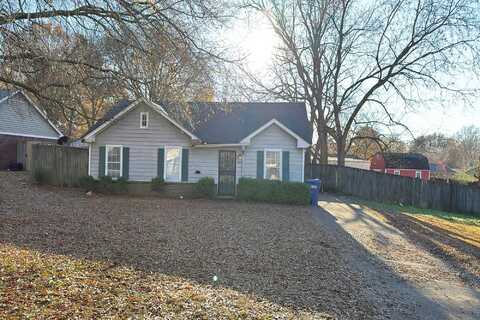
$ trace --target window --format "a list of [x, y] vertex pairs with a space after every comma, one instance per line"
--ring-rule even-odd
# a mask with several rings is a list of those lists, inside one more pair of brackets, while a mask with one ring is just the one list
[[281, 180], [281, 151], [277, 150], [265, 150], [265, 156], [264, 154], [265, 162], [265, 166], [264, 170], [265, 174], [265, 179], [272, 180]]
[[417, 170], [415, 173], [415, 177], [419, 179], [421, 179], [421, 171]]
[[394, 170], [394, 175], [400, 175], [400, 170]]
[[149, 114], [148, 112], [141, 112], [140, 115], [140, 128], [148, 128]]
[[177, 147], [170, 147], [165, 149], [165, 180], [172, 182], [180, 182], [181, 166], [181, 148]]
[[105, 174], [115, 179], [121, 177], [122, 169], [122, 146], [106, 146], [106, 163], [105, 167], [106, 171]]

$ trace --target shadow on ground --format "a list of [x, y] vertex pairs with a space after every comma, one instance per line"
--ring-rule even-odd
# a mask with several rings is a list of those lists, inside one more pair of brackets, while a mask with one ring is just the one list
[[380, 259], [367, 250], [335, 222], [335, 218], [323, 209], [252, 204], [224, 201], [199, 201], [152, 199], [138, 199], [118, 197], [87, 197], [79, 191], [34, 187], [10, 177], [0, 185], [2, 201], [0, 205], [0, 242], [50, 253], [65, 255], [77, 258], [107, 261], [114, 267], [119, 265], [132, 267], [138, 270], [178, 276], [211, 286], [213, 275], [219, 276], [220, 285], [245, 293], [249, 293], [285, 306], [329, 314], [341, 319], [370, 319], [374, 318], [413, 319], [447, 319], [442, 307], [417, 290]]
[[355, 238], [364, 244], [371, 252], [389, 262], [389, 265], [394, 265], [397, 272], [415, 282], [415, 286], [422, 288], [422, 292], [430, 292], [446, 311], [449, 317], [460, 318], [477, 319], [480, 315], [478, 307], [480, 300], [479, 282], [480, 278], [480, 252], [479, 248], [456, 237], [471, 241], [478, 241], [446, 230], [430, 222], [411, 215], [373, 210], [354, 199], [342, 196], [325, 195], [322, 203], [328, 210], [349, 233], [355, 234]]
[[[453, 234], [431, 223], [417, 219], [409, 215], [387, 212], [380, 213], [388, 219], [388, 223], [404, 233], [411, 241], [422, 247], [430, 253], [448, 263], [458, 274], [465, 284], [480, 288], [480, 249], [456, 237], [466, 237], [463, 235]], [[476, 272], [472, 272], [472, 268], [477, 268]]]

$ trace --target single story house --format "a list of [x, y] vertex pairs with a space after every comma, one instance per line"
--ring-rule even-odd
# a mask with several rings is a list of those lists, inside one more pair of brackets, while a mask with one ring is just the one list
[[124, 177], [131, 181], [151, 181], [152, 178], [161, 177], [168, 183], [193, 183], [204, 177], [212, 177], [217, 185], [219, 195], [234, 195], [240, 177], [303, 182], [304, 176], [305, 150], [311, 146], [312, 129], [308, 119], [304, 103], [194, 103], [190, 104], [195, 111], [194, 118], [201, 120], [193, 126], [192, 120], [183, 120], [175, 114], [176, 106], [172, 104], [160, 104], [141, 98], [134, 101], [125, 100], [118, 103], [95, 125], [83, 137], [83, 141], [89, 144], [89, 174], [96, 178], [107, 175], [115, 178]]
[[426, 180], [430, 180], [430, 168], [428, 159], [423, 155], [416, 153], [377, 153], [371, 158], [370, 169], [379, 172], [415, 178]]
[[47, 118], [46, 113], [33, 103], [33, 102], [26, 94], [21, 91], [0, 90], [0, 170], [20, 168], [28, 168], [27, 146], [31, 143], [57, 143], [58, 139], [63, 136], [59, 129]]

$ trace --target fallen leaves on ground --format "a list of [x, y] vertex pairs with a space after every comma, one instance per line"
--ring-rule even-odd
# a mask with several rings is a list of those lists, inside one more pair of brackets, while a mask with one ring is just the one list
[[42, 253], [3, 244], [0, 247], [0, 318], [30, 318], [35, 319], [48, 318], [52, 319], [132, 317], [136, 318], [189, 319], [329, 319], [327, 315], [315, 314], [304, 311], [296, 311], [259, 299], [251, 295], [245, 295], [225, 288], [195, 284], [181, 278], [152, 273], [136, 271], [126, 267], [112, 266], [108, 263]]

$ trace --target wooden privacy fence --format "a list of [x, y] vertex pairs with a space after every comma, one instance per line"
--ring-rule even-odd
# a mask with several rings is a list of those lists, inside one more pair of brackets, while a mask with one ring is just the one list
[[364, 199], [380, 202], [395, 203], [400, 203], [417, 207], [435, 209], [445, 211], [466, 213], [473, 214], [480, 216], [480, 188], [473, 186], [467, 186], [458, 184], [439, 181], [424, 181], [417, 179], [346, 167], [339, 167], [331, 165], [306, 165], [305, 174], [305, 179], [318, 178], [322, 180], [322, 184], [325, 191], [331, 191], [360, 197]]
[[54, 145], [34, 144], [36, 145], [32, 145], [31, 158], [31, 170], [34, 175], [37, 170], [44, 170], [48, 176], [49, 183], [60, 186], [72, 186], [76, 184], [79, 178], [88, 175], [88, 150], [79, 148]]

